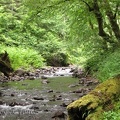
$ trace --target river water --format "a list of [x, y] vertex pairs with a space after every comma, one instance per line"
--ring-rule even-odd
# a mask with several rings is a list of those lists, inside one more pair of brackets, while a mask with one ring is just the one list
[[[75, 92], [75, 90], [79, 90], [81, 88], [86, 88], [85, 86], [81, 86], [79, 83], [79, 79], [75, 78], [72, 77], [68, 69], [67, 73], [66, 71], [58, 71], [58, 74], [57, 72], [55, 73], [60, 75], [58, 76], [59, 75], [54, 76], [54, 77], [50, 75], [43, 79], [30, 80], [14, 81], [6, 83], [0, 83], [0, 90], [2, 93], [2, 95], [0, 97], [0, 120], [53, 120], [53, 118], [54, 114], [60, 111], [64, 112], [67, 116], [66, 106], [72, 102], [76, 100], [85, 94], [87, 93], [83, 92], [85, 93], [78, 92]], [[63, 118], [59, 120], [64, 120], [67, 118]], [[64, 73], [64, 77], [63, 75]]]

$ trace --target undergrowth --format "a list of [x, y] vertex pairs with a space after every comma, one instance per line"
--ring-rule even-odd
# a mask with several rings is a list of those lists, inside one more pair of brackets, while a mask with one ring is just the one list
[[120, 120], [120, 99], [118, 103], [117, 101], [117, 104], [116, 104], [114, 109], [109, 111], [104, 112], [101, 118], [103, 120]]
[[101, 61], [98, 63], [100, 64], [98, 68], [97, 74], [97, 78], [101, 80], [102, 81], [107, 80], [107, 79], [115, 76], [119, 74], [120, 74], [120, 66], [119, 68], [120, 64], [120, 56], [119, 52], [120, 54], [120, 49], [118, 49], [115, 51], [105, 55], [106, 57]]
[[115, 50], [114, 52], [110, 51], [105, 52], [101, 54], [97, 54], [97, 55], [92, 57], [86, 61], [86, 63], [85, 68], [87, 72], [88, 72], [99, 79], [99, 80], [103, 82], [104, 81], [117, 75], [120, 74], [120, 56], [119, 52], [120, 54], [120, 49]]
[[38, 52], [32, 49], [26, 48], [27, 49], [20, 47], [11, 47], [1, 46], [0, 51], [0, 53], [4, 53], [4, 51], [7, 51], [9, 55], [13, 69], [17, 69], [22, 67], [22, 68], [26, 69], [30, 69], [32, 67], [37, 68], [42, 66], [44, 65], [43, 61], [45, 60], [41, 57], [42, 56], [38, 54]]

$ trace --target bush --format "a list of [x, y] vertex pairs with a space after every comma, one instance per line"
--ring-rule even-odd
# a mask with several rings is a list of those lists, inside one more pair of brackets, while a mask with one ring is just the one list
[[59, 67], [57, 66], [68, 66], [69, 65], [68, 62], [68, 56], [64, 53], [58, 53], [60, 52], [53, 54], [50, 56], [46, 58], [47, 65]]
[[120, 67], [119, 69], [120, 63], [120, 49], [115, 50], [114, 52], [110, 51], [105, 52], [101, 54], [98, 54], [94, 56], [87, 60], [85, 66], [85, 70], [95, 76], [100, 80], [103, 81], [115, 76], [119, 74], [120, 74]]
[[117, 49], [117, 50], [108, 54], [107, 55], [103, 60], [103, 62], [102, 60], [99, 66], [97, 75], [98, 79], [102, 80], [103, 81], [107, 79], [115, 76], [119, 74], [120, 74], [120, 66], [119, 68], [120, 64], [120, 56], [119, 52], [120, 54], [120, 49]]
[[28, 69], [31, 67], [35, 67], [36, 68], [40, 67], [44, 65], [43, 63], [44, 59], [41, 57], [42, 56], [38, 54], [38, 52], [32, 49], [27, 49], [29, 48], [25, 49], [20, 47], [15, 48], [17, 47], [9, 47], [3, 46], [0, 48], [0, 52], [4, 52], [4, 50], [8, 52], [11, 62], [13, 68], [16, 69], [20, 68], [21, 67]]
[[120, 120], [120, 113], [119, 112], [111, 111], [107, 111], [109, 112], [104, 112], [102, 120]]

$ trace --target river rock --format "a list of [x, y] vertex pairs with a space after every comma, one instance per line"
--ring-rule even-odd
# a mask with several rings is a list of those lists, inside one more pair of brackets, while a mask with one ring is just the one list
[[33, 97], [34, 100], [44, 100], [44, 98], [40, 97]]
[[86, 95], [70, 104], [67, 106], [68, 114], [68, 120], [99, 120], [102, 115], [103, 112], [107, 109], [107, 110], [111, 110], [112, 109], [111, 106], [115, 106], [114, 105], [118, 100], [119, 102], [120, 92], [120, 77], [116, 77], [111, 79], [110, 79], [100, 84], [93, 90]]
[[59, 110], [55, 112], [52, 116], [52, 118], [56, 120], [59, 119], [65, 119], [66, 115], [62, 110]]

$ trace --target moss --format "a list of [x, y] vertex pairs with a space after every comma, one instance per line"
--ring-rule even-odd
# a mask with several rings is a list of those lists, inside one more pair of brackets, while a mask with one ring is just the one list
[[102, 112], [106, 110], [113, 109], [114, 107], [115, 102], [117, 101], [120, 95], [120, 77], [117, 77], [110, 79], [98, 85], [95, 89], [85, 96], [84, 96], [81, 98], [75, 101], [69, 105], [67, 106], [68, 114], [69, 115], [68, 120], [80, 120], [78, 119], [85, 120], [95, 120], [99, 118]]

